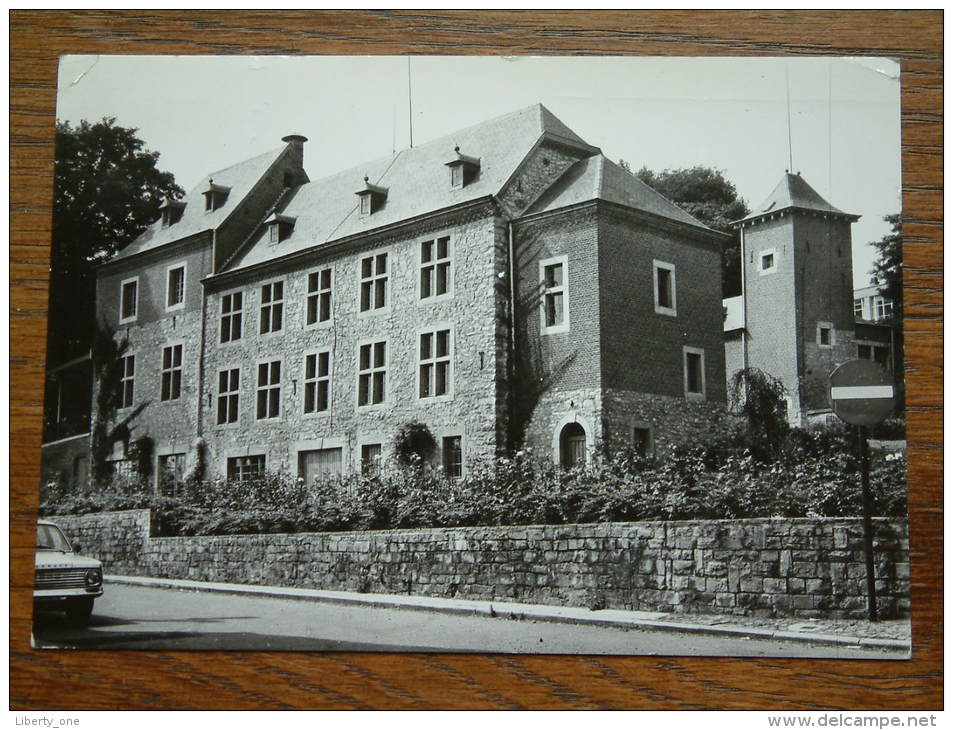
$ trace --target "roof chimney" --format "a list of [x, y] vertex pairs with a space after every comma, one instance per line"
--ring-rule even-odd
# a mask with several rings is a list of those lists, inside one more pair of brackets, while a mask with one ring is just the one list
[[309, 140], [302, 135], [292, 134], [282, 137], [282, 141], [289, 144], [293, 143], [297, 143], [302, 145]]
[[281, 139], [287, 144], [289, 149], [288, 153], [291, 164], [291, 168], [286, 168], [284, 174], [284, 185], [286, 188], [295, 186], [309, 182], [308, 176], [304, 170], [304, 143], [309, 140], [302, 135], [290, 134]]

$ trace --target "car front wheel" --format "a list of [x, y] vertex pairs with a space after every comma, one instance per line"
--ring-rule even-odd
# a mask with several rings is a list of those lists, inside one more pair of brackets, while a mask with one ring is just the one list
[[66, 609], [67, 616], [71, 621], [79, 623], [85, 623], [92, 614], [94, 602], [94, 598], [72, 598], [67, 600]]

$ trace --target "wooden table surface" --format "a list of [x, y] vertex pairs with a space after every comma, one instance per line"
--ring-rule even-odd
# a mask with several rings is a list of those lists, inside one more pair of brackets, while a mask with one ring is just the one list
[[[942, 11], [721, 11], [717, 12], [417, 11], [173, 11], [167, 12], [11, 11], [11, 45], [11, 502], [11, 709], [29, 709], [515, 708], [738, 709], [937, 709], [942, 707], [942, 243]], [[441, 655], [178, 652], [36, 652], [29, 647], [33, 535], [38, 500], [57, 61], [65, 53], [142, 54], [385, 54], [842, 55], [891, 56], [901, 62], [905, 295], [914, 656], [910, 662], [829, 660]]]

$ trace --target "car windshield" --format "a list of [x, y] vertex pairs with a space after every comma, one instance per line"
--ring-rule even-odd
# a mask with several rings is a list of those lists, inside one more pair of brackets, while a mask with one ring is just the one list
[[41, 525], [37, 526], [37, 550], [53, 550], [65, 552], [71, 552], [71, 547], [68, 541], [59, 528], [53, 525]]

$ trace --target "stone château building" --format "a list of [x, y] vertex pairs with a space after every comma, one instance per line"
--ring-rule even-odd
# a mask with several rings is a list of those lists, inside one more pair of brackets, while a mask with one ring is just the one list
[[[564, 464], [586, 460], [601, 441], [630, 443], [647, 453], [711, 433], [725, 419], [726, 379], [719, 255], [727, 236], [709, 229], [613, 163], [539, 104], [381, 159], [313, 180], [305, 170], [304, 137], [288, 136], [282, 148], [209, 175], [180, 201], [167, 201], [160, 219], [98, 272], [98, 315], [128, 341], [120, 381], [121, 400], [114, 422], [135, 411], [129, 437], [150, 439], [157, 480], [182, 478], [202, 455], [205, 474], [241, 478], [264, 470], [297, 473], [309, 481], [318, 474], [373, 469], [388, 453], [398, 427], [412, 420], [426, 424], [438, 442], [435, 459], [450, 475], [461, 475], [473, 460], [495, 456], [520, 442]], [[124, 440], [112, 452], [119, 465], [130, 457]], [[848, 329], [837, 317], [834, 332]]]

